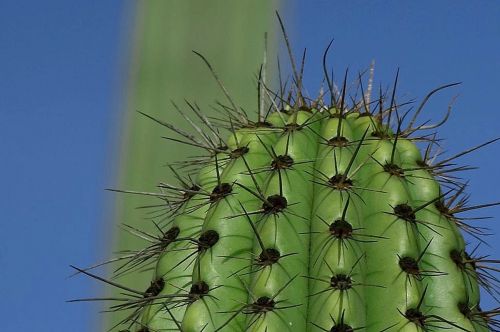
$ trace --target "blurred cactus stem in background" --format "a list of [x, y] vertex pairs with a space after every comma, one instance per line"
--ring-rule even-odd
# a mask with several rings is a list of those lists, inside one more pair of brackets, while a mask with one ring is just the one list
[[[151, 0], [135, 2], [133, 45], [129, 55], [127, 91], [121, 133], [117, 189], [155, 192], [159, 182], [172, 182], [173, 174], [166, 165], [170, 161], [183, 159], [189, 155], [195, 155], [197, 150], [161, 139], [165, 134], [164, 129], [139, 112], [177, 124], [181, 116], [176, 110], [172, 102], [187, 108], [186, 101], [196, 103], [206, 115], [215, 115], [209, 106], [226, 99], [206, 65], [193, 51], [201, 53], [216, 71], [233, 98], [245, 109], [255, 109], [257, 101], [256, 79], [264, 53], [264, 34], [275, 26], [274, 12], [279, 1], [255, 0], [234, 1], [224, 0], [203, 1], [199, 0]], [[155, 226], [148, 219], [162, 217], [151, 213], [152, 209], [139, 209], [151, 203], [145, 195], [117, 194], [114, 213], [113, 240], [110, 244], [115, 251], [140, 249], [145, 245], [142, 240], [117, 226], [123, 223], [146, 232]], [[150, 281], [150, 272], [140, 278], [141, 274], [126, 274], [118, 278], [120, 283], [131, 285], [139, 289], [145, 289]], [[127, 312], [119, 311], [103, 316], [105, 328], [109, 329], [125, 318]], [[268, 49], [270, 57], [275, 57], [276, 49], [272, 47], [274, 43], [270, 39]]]

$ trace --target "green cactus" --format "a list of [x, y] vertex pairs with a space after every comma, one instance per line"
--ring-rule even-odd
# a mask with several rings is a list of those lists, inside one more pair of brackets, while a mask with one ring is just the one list
[[291, 56], [295, 86], [288, 92], [282, 87], [275, 94], [259, 79], [259, 108], [255, 119], [237, 106], [210, 67], [227, 98], [227, 105], [222, 106], [223, 117], [207, 118], [194, 104], [187, 104], [200, 124], [185, 115], [195, 133], [187, 133], [159, 119], [151, 118], [181, 136], [174, 139], [201, 148], [207, 155], [170, 166], [179, 181], [178, 185], [160, 184], [160, 192], [144, 194], [155, 196], [163, 202], [161, 215], [154, 221], [159, 234], [150, 234], [135, 228], [128, 230], [150, 243], [147, 248], [118, 257], [117, 275], [147, 269], [143, 276], [152, 280], [148, 290], [139, 290], [96, 276], [87, 269], [75, 269], [123, 290], [127, 295], [115, 299], [113, 310], [130, 310], [122, 325], [132, 331], [181, 331], [185, 332], [240, 331], [270, 332], [283, 331], [490, 331], [500, 327], [495, 317], [499, 310], [482, 311], [479, 305], [481, 286], [493, 296], [497, 296], [496, 261], [473, 255], [467, 250], [461, 229], [482, 240], [483, 230], [467, 223], [460, 213], [496, 204], [468, 206], [463, 184], [452, 174], [467, 168], [454, 165], [454, 159], [495, 141], [490, 141], [443, 160], [433, 160], [437, 137], [429, 133], [440, 125], [417, 125], [417, 118], [429, 98], [438, 91], [456, 84], [449, 84], [431, 91], [413, 113], [401, 113], [405, 105], [395, 102], [397, 76], [391, 93], [371, 100], [372, 76], [365, 92], [360, 75], [356, 99], [347, 94], [347, 72], [341, 89], [336, 89], [325, 69], [330, 103], [321, 96], [313, 101], [305, 97], [302, 86], [302, 73]]

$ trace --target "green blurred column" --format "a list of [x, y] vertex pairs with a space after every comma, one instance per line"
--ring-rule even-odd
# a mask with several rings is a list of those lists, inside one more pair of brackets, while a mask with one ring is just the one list
[[[205, 64], [191, 50], [196, 50], [205, 56], [217, 72], [235, 101], [249, 112], [257, 108], [256, 76], [263, 57], [264, 47], [264, 33], [276, 25], [274, 12], [277, 8], [277, 1], [261, 0], [147, 0], [137, 2], [135, 16], [134, 47], [132, 51], [127, 100], [122, 127], [121, 150], [119, 164], [119, 189], [129, 190], [156, 191], [155, 187], [160, 181], [173, 182], [171, 173], [164, 165], [201, 151], [169, 142], [160, 137], [171, 134], [164, 128], [136, 112], [140, 111], [175, 124], [182, 128], [187, 126], [170, 104], [171, 99], [181, 106], [185, 99], [197, 102], [207, 114], [213, 113], [208, 106], [214, 104], [215, 100], [227, 102]], [[127, 194], [117, 194], [115, 214], [116, 224], [123, 223], [155, 233], [150, 222], [146, 221], [148, 210], [136, 208], [160, 202], [150, 198]], [[145, 243], [115, 227], [113, 250], [142, 248]], [[142, 273], [135, 273], [119, 278], [118, 282], [139, 290], [145, 290], [150, 282], [151, 272], [147, 271]], [[119, 312], [105, 315], [106, 324], [108, 328], [124, 317], [125, 313]], [[275, 58], [276, 50], [272, 39], [268, 41], [270, 58]], [[117, 295], [119, 291], [113, 290], [113, 294]]]

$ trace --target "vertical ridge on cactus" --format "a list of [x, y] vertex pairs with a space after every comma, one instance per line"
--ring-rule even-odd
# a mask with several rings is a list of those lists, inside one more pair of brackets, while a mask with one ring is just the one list
[[[412, 115], [395, 99], [398, 74], [391, 92], [371, 102], [372, 78], [366, 95], [359, 76], [359, 98], [347, 93], [347, 71], [341, 91], [336, 90], [324, 66], [331, 102], [327, 104], [323, 95], [313, 100], [306, 97], [302, 85], [302, 67], [298, 70], [291, 56], [295, 85], [286, 92], [282, 86], [276, 94], [259, 80], [260, 97], [257, 121], [252, 120], [235, 103], [214, 73], [231, 106], [220, 105], [226, 118], [208, 119], [195, 105], [187, 104], [201, 123], [201, 128], [185, 115], [197, 134], [186, 133], [159, 119], [154, 120], [181, 136], [178, 141], [197, 146], [209, 153], [205, 157], [171, 166], [181, 185], [160, 184], [161, 192], [142, 194], [155, 196], [163, 201], [167, 217], [155, 224], [160, 235], [154, 236], [135, 229], [130, 231], [151, 243], [145, 250], [126, 253], [111, 262], [122, 262], [116, 274], [153, 270], [150, 287], [142, 292], [96, 276], [87, 269], [76, 269], [124, 290], [128, 295], [116, 300], [112, 310], [130, 309], [130, 315], [121, 323], [131, 331], [181, 331], [185, 332], [238, 331], [272, 332], [277, 331], [496, 331], [500, 326], [495, 317], [500, 309], [484, 311], [479, 307], [481, 286], [495, 298], [498, 294], [497, 261], [468, 253], [461, 229], [482, 241], [485, 234], [482, 228], [471, 225], [459, 213], [498, 204], [468, 206], [463, 184], [453, 174], [468, 167], [455, 166], [455, 159], [495, 141], [491, 141], [436, 163], [432, 155], [437, 141], [435, 134], [419, 135], [423, 130], [432, 131], [447, 119], [436, 125], [416, 125], [417, 117], [428, 99], [436, 92], [457, 84], [445, 85], [430, 92]], [[422, 153], [416, 143], [429, 144]], [[226, 139], [222, 133], [223, 129], [230, 132]]]

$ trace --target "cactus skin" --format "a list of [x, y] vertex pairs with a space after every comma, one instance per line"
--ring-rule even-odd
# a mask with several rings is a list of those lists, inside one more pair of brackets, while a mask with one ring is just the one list
[[[271, 102], [266, 116], [261, 106], [255, 123], [228, 98], [232, 106], [223, 108], [229, 117], [218, 128], [196, 108], [189, 105], [201, 122], [202, 129], [186, 116], [199, 136], [188, 134], [159, 119], [154, 120], [182, 136], [187, 143], [207, 150], [207, 158], [178, 164], [181, 168], [195, 165], [196, 175], [181, 176], [173, 169], [181, 185], [161, 184], [162, 192], [151, 194], [165, 202], [166, 217], [157, 222], [158, 236], [133, 231], [153, 244], [144, 250], [120, 257], [119, 274], [150, 267], [154, 270], [150, 287], [145, 291], [135, 290], [96, 276], [85, 270], [77, 270], [135, 294], [128, 299], [121, 299], [113, 309], [130, 309], [131, 313], [123, 323], [132, 331], [232, 332], [329, 331], [334, 332], [371, 331], [463, 331], [478, 332], [498, 330], [497, 309], [482, 312], [479, 306], [479, 289], [481, 285], [492, 295], [497, 294], [497, 280], [491, 273], [498, 261], [469, 256], [460, 228], [477, 236], [482, 236], [481, 230], [465, 223], [459, 214], [464, 211], [494, 205], [467, 206], [463, 194], [465, 186], [448, 176], [457, 169], [450, 162], [464, 153], [435, 163], [429, 153], [436, 141], [435, 136], [418, 136], [419, 131], [433, 127], [414, 126], [416, 117], [431, 94], [453, 84], [434, 89], [425, 99], [405, 129], [394, 100], [395, 84], [389, 106], [385, 95], [381, 95], [377, 103], [370, 103], [361, 86], [361, 99], [347, 105], [346, 80], [340, 93], [331, 92], [332, 103], [327, 105], [322, 98], [309, 102], [303, 97], [299, 75], [295, 70], [296, 90], [278, 97], [280, 103]], [[429, 147], [422, 154], [417, 144], [421, 140]], [[230, 133], [224, 141], [220, 132], [223, 128]], [[463, 152], [468, 153], [495, 140]]]

